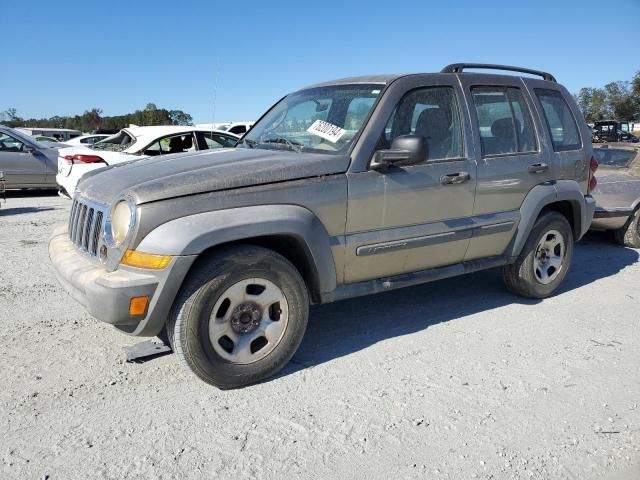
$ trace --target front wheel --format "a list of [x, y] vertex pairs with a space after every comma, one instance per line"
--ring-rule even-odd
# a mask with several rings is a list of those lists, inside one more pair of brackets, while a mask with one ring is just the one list
[[309, 300], [304, 281], [295, 267], [282, 256], [270, 250], [255, 246], [236, 246], [223, 249], [217, 254], [201, 261], [187, 279], [175, 303], [166, 327], [169, 339], [180, 359], [202, 380], [223, 389], [234, 388], [257, 382], [271, 376], [287, 364], [299, 346], [307, 326]]
[[564, 279], [570, 267], [573, 253], [573, 235], [570, 225], [564, 216], [556, 212], [547, 212], [537, 220], [517, 260], [512, 264], [505, 266], [503, 270], [504, 282], [509, 290], [519, 295], [530, 298], [545, 298], [553, 294]]

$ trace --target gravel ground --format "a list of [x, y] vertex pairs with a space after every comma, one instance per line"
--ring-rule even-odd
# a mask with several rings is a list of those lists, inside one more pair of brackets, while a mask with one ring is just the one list
[[125, 364], [123, 347], [140, 342], [94, 320], [59, 287], [48, 262], [47, 241], [54, 224], [65, 221], [70, 202], [48, 194], [13, 194], [0, 211], [0, 344], [0, 425], [0, 478], [114, 478], [392, 478], [532, 478], [537, 479], [640, 478], [640, 271], [639, 252], [613, 245], [605, 235], [591, 235], [577, 246], [573, 266], [560, 295], [543, 301], [524, 301], [505, 292], [498, 272], [492, 271], [314, 308], [305, 340], [293, 361], [277, 378], [245, 389], [222, 392], [199, 381], [169, 355], [141, 364]]

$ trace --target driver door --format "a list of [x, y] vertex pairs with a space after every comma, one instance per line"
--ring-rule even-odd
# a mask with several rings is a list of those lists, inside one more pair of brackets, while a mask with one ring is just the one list
[[[421, 163], [400, 167], [391, 166], [384, 172], [369, 169], [348, 174], [348, 202], [344, 282], [350, 283], [408, 273], [462, 262], [469, 244], [471, 233], [469, 227], [473, 210], [476, 180], [476, 165], [472, 151], [465, 143], [469, 129], [468, 121], [461, 112], [462, 97], [458, 85], [453, 81], [437, 79], [430, 85], [418, 85], [403, 96], [397, 104], [375, 149], [389, 149], [393, 139], [401, 135], [421, 135], [427, 139], [428, 157]], [[456, 178], [455, 182], [447, 182], [452, 178]]]
[[14, 137], [4, 133], [0, 133], [0, 168], [5, 174], [6, 184], [6, 188], [37, 186], [45, 184], [46, 166], [42, 160], [29, 151], [24, 150], [29, 147], [21, 141]]

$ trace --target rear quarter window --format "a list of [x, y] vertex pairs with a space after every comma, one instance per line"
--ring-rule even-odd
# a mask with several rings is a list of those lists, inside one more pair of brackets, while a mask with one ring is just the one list
[[582, 144], [577, 124], [573, 115], [569, 107], [561, 93], [555, 90], [545, 89], [534, 89], [542, 107], [545, 119], [553, 145], [554, 151], [559, 152], [581, 149]]

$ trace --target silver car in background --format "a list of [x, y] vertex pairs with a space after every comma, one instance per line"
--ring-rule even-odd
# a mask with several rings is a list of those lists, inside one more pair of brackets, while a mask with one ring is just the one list
[[627, 143], [611, 143], [602, 145], [594, 145], [594, 153], [599, 163], [597, 179], [599, 183], [593, 193], [597, 206], [591, 228], [595, 230], [612, 230], [618, 243], [633, 248], [640, 248], [640, 145]]
[[57, 188], [56, 180], [58, 149], [67, 145], [60, 143], [43, 143], [26, 134], [15, 129], [0, 125], [0, 171], [4, 172], [6, 189], [27, 188]]

